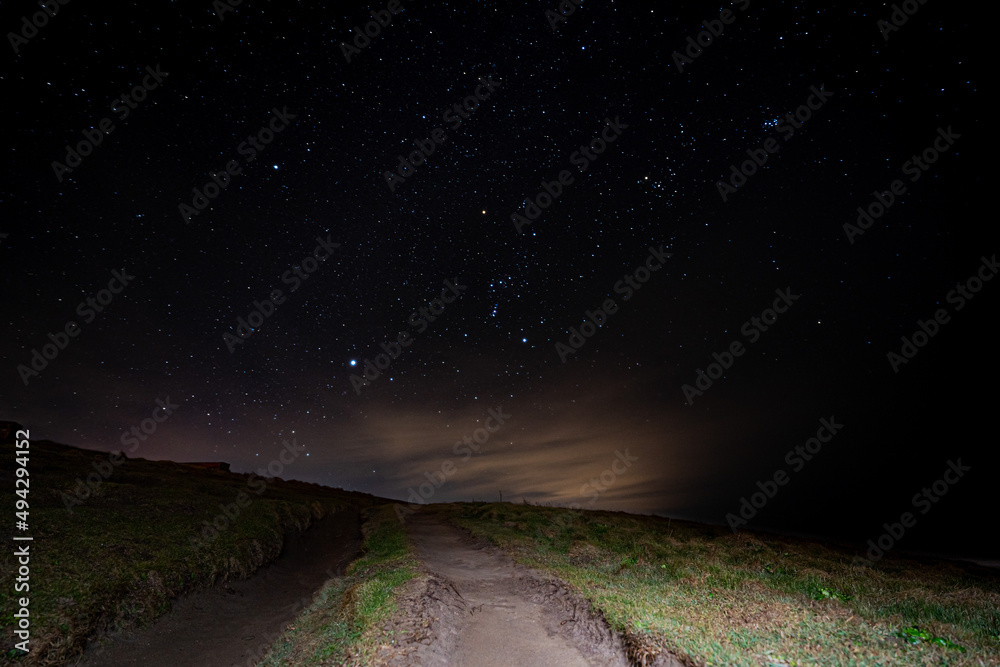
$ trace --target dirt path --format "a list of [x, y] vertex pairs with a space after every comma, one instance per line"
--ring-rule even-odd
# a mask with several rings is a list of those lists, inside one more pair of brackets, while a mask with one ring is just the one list
[[426, 509], [407, 518], [406, 525], [419, 557], [431, 574], [406, 594], [403, 610], [406, 619], [392, 628], [398, 637], [407, 637], [383, 656], [390, 665], [504, 666], [561, 667], [588, 665], [628, 665], [622, 643], [601, 618], [591, 615], [588, 604], [561, 584], [540, 573], [518, 566], [495, 548], [479, 543], [462, 531], [449, 525]]
[[183, 597], [174, 603], [171, 612], [147, 627], [129, 636], [114, 636], [89, 646], [76, 666], [83, 667], [131, 666], [162, 667], [229, 667], [253, 665], [284, 628], [311, 600], [312, 596], [329, 577], [341, 572], [358, 554], [361, 544], [359, 518], [357, 510], [343, 510], [318, 522], [303, 534], [289, 539], [279, 558], [249, 579], [221, 585]]

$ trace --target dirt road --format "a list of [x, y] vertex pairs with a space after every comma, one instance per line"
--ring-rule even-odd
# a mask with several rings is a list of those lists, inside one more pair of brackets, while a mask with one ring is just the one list
[[416, 547], [417, 555], [432, 575], [429, 581], [424, 579], [416, 589], [407, 592], [402, 608], [406, 618], [395, 626], [396, 637], [407, 637], [382, 657], [391, 665], [509, 667], [518, 665], [556, 667], [591, 665], [628, 665], [622, 643], [602, 619], [590, 613], [588, 603], [561, 584], [537, 572], [519, 566], [492, 547], [479, 543], [426, 510], [407, 518], [407, 530]]
[[361, 542], [358, 511], [343, 510], [318, 522], [303, 534], [289, 538], [279, 559], [247, 580], [232, 582], [192, 594], [174, 602], [171, 612], [148, 627], [130, 636], [116, 636], [88, 646], [77, 667], [137, 666], [150, 667], [229, 667], [253, 665], [283, 629], [310, 601], [313, 594], [329, 577], [341, 572], [358, 554]]

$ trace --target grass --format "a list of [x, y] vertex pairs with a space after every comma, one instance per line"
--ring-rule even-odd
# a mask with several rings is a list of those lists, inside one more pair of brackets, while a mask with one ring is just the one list
[[379, 625], [395, 612], [395, 590], [417, 575], [419, 566], [413, 555], [402, 525], [389, 504], [365, 511], [363, 555], [349, 566], [346, 577], [330, 579], [311, 604], [294, 622], [289, 630], [275, 642], [258, 667], [348, 665], [370, 665], [376, 662], [375, 655], [382, 640]]
[[[99, 633], [144, 625], [169, 610], [172, 599], [185, 592], [230, 579], [244, 578], [279, 556], [287, 531], [302, 531], [334, 509], [369, 502], [361, 495], [299, 482], [272, 481], [261, 494], [255, 493], [264, 480], [256, 478], [257, 487], [249, 487], [247, 475], [201, 470], [173, 463], [130, 459], [121, 464], [96, 489], [93, 495], [67, 511], [63, 495], [94, 470], [93, 464], [108, 460], [108, 454], [42, 442], [30, 443], [30, 530], [32, 538], [29, 593], [16, 592], [6, 573], [17, 571], [13, 547], [0, 550], [0, 568], [5, 574], [0, 593], [0, 626], [6, 641], [5, 651], [14, 647], [13, 625], [16, 599], [26, 595], [30, 598], [31, 638], [29, 655], [13, 650], [3, 655], [4, 661], [31, 667], [64, 664], [79, 655], [85, 642]], [[0, 446], [0, 506], [14, 507], [14, 446], [5, 443]], [[222, 514], [219, 505], [232, 505], [242, 491], [251, 500], [213, 541], [202, 540], [203, 522], [216, 520]]]
[[504, 549], [520, 563], [551, 572], [577, 588], [625, 636], [634, 657], [670, 651], [691, 665], [941, 665], [945, 666], [1000, 665], [1000, 578], [985, 570], [948, 561], [926, 562], [888, 555], [873, 566], [854, 566], [854, 551], [794, 538], [767, 536], [678, 521], [608, 512], [577, 512], [556, 508], [506, 504], [463, 503], [449, 506], [453, 521]]
[[[445, 506], [454, 522], [497, 544], [521, 563], [553, 573], [579, 590], [625, 637], [634, 660], [668, 650], [692, 665], [938, 665], [945, 666], [1000, 665], [1000, 577], [991, 571], [946, 561], [917, 560], [889, 554], [873, 566], [854, 566], [855, 551], [805, 540], [749, 533], [734, 534], [724, 528], [611, 512], [581, 512], [529, 505], [468, 503]], [[34, 667], [68, 663], [81, 652], [85, 640], [101, 633], [145, 624], [167, 611], [175, 596], [222, 580], [245, 577], [278, 556], [287, 531], [302, 530], [335, 507], [365, 507], [364, 551], [343, 576], [330, 579], [296, 620], [270, 647], [261, 665], [376, 665], [378, 648], [388, 640], [383, 625], [396, 611], [396, 590], [422, 574], [391, 505], [377, 505], [371, 497], [303, 483], [274, 481], [258, 496], [245, 475], [199, 470], [167, 462], [127, 460], [70, 514], [62, 496], [108, 455], [37, 441], [30, 448], [30, 495], [32, 652], [28, 656], [6, 655], [0, 661]], [[215, 540], [196, 544], [205, 521], [211, 522], [242, 493], [253, 499]], [[13, 507], [13, 446], [0, 444], [0, 503]], [[6, 575], [0, 591], [0, 623], [10, 647], [13, 643], [14, 584]], [[13, 549], [0, 550], [0, 572], [15, 572]]]

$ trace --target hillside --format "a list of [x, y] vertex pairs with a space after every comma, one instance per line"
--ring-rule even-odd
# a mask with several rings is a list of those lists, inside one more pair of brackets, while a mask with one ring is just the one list
[[[212, 470], [170, 462], [112, 458], [110, 454], [41, 441], [29, 443], [28, 456], [27, 530], [15, 533], [32, 537], [32, 541], [13, 542], [13, 522], [5, 522], [6, 544], [30, 544], [29, 590], [18, 593], [6, 576], [0, 595], [6, 650], [16, 644], [14, 615], [21, 597], [29, 597], [30, 652], [20, 663], [30, 665], [61, 664], [79, 653], [89, 638], [146, 624], [169, 610], [176, 596], [221, 582], [244, 579], [277, 558], [289, 537], [307, 530], [317, 521], [340, 510], [356, 512], [377, 502], [372, 496], [307, 483]], [[0, 447], [0, 499], [5, 507], [15, 507], [15, 447], [9, 438]], [[0, 567], [4, 573], [18, 571], [13, 548], [5, 548], [0, 555]], [[19, 653], [8, 651], [8, 660]]]

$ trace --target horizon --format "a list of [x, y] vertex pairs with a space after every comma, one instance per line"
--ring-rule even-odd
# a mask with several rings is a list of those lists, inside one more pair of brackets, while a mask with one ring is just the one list
[[[502, 500], [502, 489], [497, 489], [498, 499], [479, 498], [433, 501], [421, 501], [421, 505], [461, 503], [486, 504], [495, 503], [525, 504], [560, 509], [621, 513], [637, 516], [673, 520], [699, 525], [718, 528], [730, 527], [726, 522], [712, 522], [709, 517], [688, 516], [623, 509], [608, 509], [597, 507], [575, 507], [571, 504], [560, 505], [548, 502], [528, 502], [523, 498]], [[829, 533], [815, 533], [784, 529], [779, 526], [751, 525], [738, 530], [756, 535], [788, 537], [848, 548], [864, 549], [860, 535]], [[910, 549], [905, 547], [893, 546], [892, 551], [902, 557], [912, 556], [971, 562], [989, 568], [1000, 568], [1000, 560], [983, 558], [984, 554], [965, 554], [937, 549]], [[217, 461], [183, 461], [168, 459], [146, 459], [142, 457], [129, 457], [119, 450], [91, 449], [44, 438], [40, 440], [34, 440], [32, 444], [47, 444], [109, 454], [120, 452], [126, 460], [141, 460], [154, 463], [171, 463], [185, 465], [204, 463], [221, 463]], [[382, 500], [389, 500], [412, 509], [414, 505], [407, 502], [406, 498], [381, 496], [356, 489], [331, 486], [292, 477], [278, 477], [279, 480], [301, 482], [318, 485], [335, 490], [353, 493], [360, 493]], [[253, 476], [259, 472], [252, 469], [235, 470], [231, 468], [222, 472], [238, 475]], [[82, 482], [86, 484], [86, 479], [78, 478]]]

